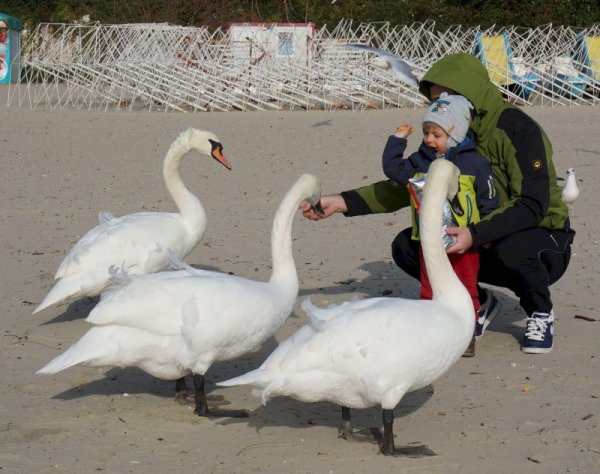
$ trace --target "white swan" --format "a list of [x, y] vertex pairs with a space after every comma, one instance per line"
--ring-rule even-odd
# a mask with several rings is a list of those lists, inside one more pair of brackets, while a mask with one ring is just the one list
[[[292, 249], [291, 229], [294, 216], [300, 202], [307, 199], [316, 206], [319, 202], [320, 194], [319, 182], [315, 176], [307, 174], [300, 177], [288, 192], [281, 203], [274, 218], [271, 237], [272, 273], [269, 282], [260, 282], [218, 272], [205, 272], [192, 269], [134, 276], [129, 283], [104, 293], [101, 300], [86, 319], [96, 325], [65, 352], [37, 372], [51, 374], [78, 364], [89, 366], [135, 366], [158, 378], [172, 380], [193, 373], [196, 392], [196, 413], [204, 416], [208, 411], [204, 390], [204, 374], [214, 362], [228, 360], [257, 349], [280, 328], [292, 311], [296, 300], [299, 285]], [[176, 386], [178, 400], [185, 396], [185, 384], [179, 379]]]
[[179, 167], [183, 157], [191, 150], [196, 150], [217, 160], [231, 170], [230, 163], [224, 155], [218, 138], [210, 132], [190, 128], [181, 133], [170, 147], [163, 161], [163, 176], [166, 187], [179, 209], [180, 213], [144, 212], [115, 217], [108, 213], [100, 213], [99, 218], [100, 224], [88, 231], [76, 244], [60, 264], [55, 276], [58, 281], [33, 313], [38, 312], [54, 304], [84, 296], [96, 296], [107, 288], [110, 280], [109, 267], [116, 266], [131, 274], [140, 274], [154, 272], [167, 268], [169, 254], [174, 253], [181, 259], [194, 248], [206, 230], [206, 213], [199, 199], [186, 188], [179, 174]]
[[385, 454], [394, 454], [393, 425], [393, 410], [405, 394], [428, 385], [450, 368], [462, 355], [470, 342], [474, 327], [473, 306], [469, 294], [455, 274], [445, 253], [442, 241], [441, 214], [445, 199], [456, 195], [459, 171], [452, 163], [439, 158], [431, 164], [425, 189], [420, 216], [421, 238], [424, 256], [433, 291], [433, 300], [410, 300], [397, 298], [381, 297], [348, 302], [328, 308], [317, 308], [307, 299], [301, 305], [310, 317], [310, 322], [282, 343], [259, 368], [241, 376], [216, 384], [222, 386], [249, 384], [256, 386], [253, 393], [262, 397], [263, 403], [274, 396], [288, 396], [306, 402], [328, 401], [343, 405], [340, 436], [348, 438], [353, 436], [349, 408], [366, 408], [379, 404], [383, 409], [384, 439], [380, 450]]
[[571, 204], [575, 202], [579, 196], [580, 192], [577, 182], [574, 168], [568, 168], [565, 183], [562, 189], [561, 194], [563, 201], [567, 204]]

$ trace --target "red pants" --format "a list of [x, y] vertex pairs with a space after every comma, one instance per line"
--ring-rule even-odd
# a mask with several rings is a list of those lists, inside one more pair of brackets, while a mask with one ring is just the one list
[[[463, 254], [447, 254], [451, 264], [456, 274], [471, 296], [475, 312], [475, 317], [477, 317], [477, 312], [480, 306], [477, 288], [477, 281], [479, 266], [479, 251], [471, 249]], [[426, 270], [421, 247], [419, 245], [419, 255], [421, 272], [420, 274], [421, 288], [420, 299], [432, 299], [432, 290]]]

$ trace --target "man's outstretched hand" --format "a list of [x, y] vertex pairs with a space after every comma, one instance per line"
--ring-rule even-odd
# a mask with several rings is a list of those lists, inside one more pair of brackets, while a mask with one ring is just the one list
[[342, 196], [338, 194], [336, 195], [321, 196], [320, 202], [322, 210], [322, 214], [319, 214], [311, 205], [308, 201], [302, 201], [299, 205], [299, 209], [301, 209], [304, 216], [308, 219], [315, 221], [326, 218], [338, 212], [347, 212], [347, 206]]

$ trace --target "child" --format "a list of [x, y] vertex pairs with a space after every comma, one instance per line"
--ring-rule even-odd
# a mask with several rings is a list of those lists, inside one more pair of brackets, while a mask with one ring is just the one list
[[[432, 161], [438, 158], [448, 159], [458, 167], [461, 172], [459, 198], [465, 212], [462, 216], [452, 215], [456, 225], [463, 226], [476, 222], [499, 206], [499, 200], [496, 194], [489, 164], [485, 158], [477, 153], [473, 137], [468, 132], [473, 106], [464, 96], [443, 94], [426, 111], [423, 118], [423, 142], [417, 151], [404, 160], [404, 154], [407, 144], [407, 138], [415, 129], [409, 125], [402, 125], [397, 128], [395, 134], [389, 137], [383, 153], [383, 171], [388, 178], [408, 186], [411, 194], [411, 206], [413, 210], [413, 224], [412, 239], [419, 240], [418, 221], [419, 199], [415, 187], [425, 176]], [[463, 254], [452, 253], [448, 255], [454, 270], [471, 295], [476, 319], [480, 305], [477, 288], [477, 275], [479, 267], [479, 254], [477, 250], [471, 249]], [[421, 299], [431, 299], [432, 292], [423, 262], [423, 254], [419, 251], [421, 262]], [[475, 331], [471, 343], [464, 356], [473, 357], [475, 352]]]

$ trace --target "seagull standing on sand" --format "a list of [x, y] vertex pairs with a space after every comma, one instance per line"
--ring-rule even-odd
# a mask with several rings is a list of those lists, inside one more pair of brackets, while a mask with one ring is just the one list
[[566, 204], [572, 204], [579, 197], [580, 191], [579, 187], [578, 187], [574, 168], [569, 168], [567, 171], [567, 175], [566, 179], [565, 184], [562, 189], [561, 195], [563, 200]]
[[415, 67], [414, 63], [406, 59], [401, 58], [389, 52], [376, 48], [360, 44], [345, 44], [346, 48], [375, 53], [378, 56], [370, 62], [378, 67], [385, 69], [392, 69], [397, 76], [405, 83], [414, 87], [418, 87], [418, 78], [413, 73], [411, 69]]

